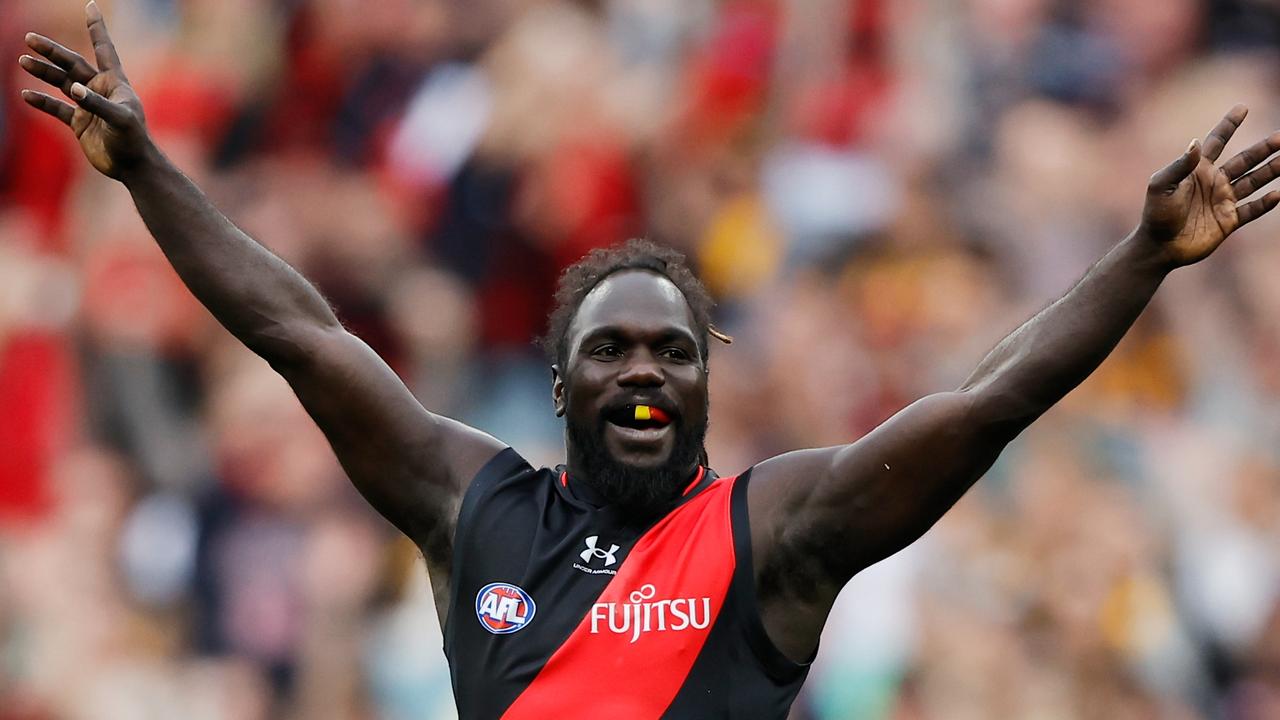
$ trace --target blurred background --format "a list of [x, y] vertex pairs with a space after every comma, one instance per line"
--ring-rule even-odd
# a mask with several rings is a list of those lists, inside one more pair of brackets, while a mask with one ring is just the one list
[[[1146, 180], [1238, 101], [1254, 110], [1225, 157], [1280, 125], [1280, 2], [1270, 0], [384, 0], [100, 0], [160, 145], [236, 222], [319, 284], [346, 323], [384, 356], [429, 407], [489, 430], [539, 464], [562, 461], [561, 426], [551, 413], [549, 369], [535, 350], [558, 271], [592, 248], [643, 235], [685, 250], [716, 295], [719, 322], [738, 342], [713, 348], [711, 462], [725, 476], [782, 450], [851, 441], [921, 394], [955, 388], [997, 340], [1061, 293], [1137, 222]], [[124, 189], [93, 173], [65, 128], [20, 102], [22, 34], [35, 29], [91, 55], [80, 0], [0, 0], [0, 394], [0, 719], [450, 718], [455, 712], [423, 564], [416, 550], [362, 503], [285, 384], [226, 334], [188, 295], [149, 238]], [[1203, 265], [1173, 275], [1114, 355], [1090, 380], [1017, 440], [981, 483], [919, 544], [854, 579], [838, 605], [794, 717], [879, 719], [1280, 718], [1280, 281], [1280, 223], [1269, 217], [1246, 228]]]

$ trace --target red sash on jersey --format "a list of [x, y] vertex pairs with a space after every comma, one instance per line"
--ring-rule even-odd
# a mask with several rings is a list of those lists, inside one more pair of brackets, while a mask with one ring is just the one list
[[657, 720], [676, 697], [718, 617], [734, 573], [735, 559], [730, 510], [731, 492], [735, 478], [720, 478], [645, 533], [636, 543], [613, 578], [574, 631], [554, 653], [536, 677], [502, 716], [503, 720], [571, 720], [576, 719]]

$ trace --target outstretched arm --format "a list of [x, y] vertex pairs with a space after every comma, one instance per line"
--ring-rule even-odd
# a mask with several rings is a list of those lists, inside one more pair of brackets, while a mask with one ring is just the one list
[[26, 44], [42, 57], [24, 55], [19, 62], [26, 71], [64, 93], [74, 104], [45, 93], [24, 90], [24, 101], [71, 127], [92, 166], [126, 185], [146, 225], [185, 284], [223, 326], [288, 380], [301, 402], [327, 436], [343, 466], [363, 495], [384, 515], [426, 550], [430, 561], [448, 561], [431, 551], [451, 534], [453, 518], [465, 484], [503, 445], [485, 434], [424, 410], [392, 370], [363, 342], [345, 331], [323, 297], [297, 271], [233, 225], [156, 147], [147, 131], [141, 103], [129, 84], [96, 3], [90, 2], [86, 10], [97, 66], [49, 38], [29, 33]]
[[[762, 605], [772, 637], [801, 656], [813, 644], [837, 592], [856, 572], [912, 543], [941, 517], [993, 463], [1006, 444], [1084, 379], [1108, 356], [1172, 269], [1204, 259], [1235, 229], [1271, 210], [1280, 200], [1280, 190], [1250, 202], [1238, 203], [1280, 174], [1280, 159], [1258, 166], [1280, 148], [1280, 133], [1273, 134], [1216, 168], [1214, 163], [1247, 111], [1238, 106], [1200, 143], [1194, 140], [1181, 157], [1151, 177], [1140, 226], [1090, 269], [1074, 288], [1012, 333], [989, 354], [959, 389], [922, 398], [852, 445], [788, 453], [763, 463], [754, 471], [750, 497], [753, 544]], [[770, 612], [770, 604], [804, 608], [800, 613]]]

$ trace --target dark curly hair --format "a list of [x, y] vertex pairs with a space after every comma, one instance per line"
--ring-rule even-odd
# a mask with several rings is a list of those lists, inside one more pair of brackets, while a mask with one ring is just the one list
[[644, 270], [666, 277], [681, 291], [693, 314], [702, 362], [707, 362], [709, 335], [727, 343], [733, 339], [718, 330], [711, 324], [711, 314], [714, 302], [705, 287], [689, 267], [683, 254], [671, 248], [643, 239], [632, 239], [620, 245], [593, 250], [582, 259], [565, 269], [560, 277], [554, 298], [555, 304], [549, 315], [547, 333], [539, 341], [549, 361], [563, 368], [568, 356], [568, 330], [583, 299], [601, 282], [615, 273], [632, 270]]

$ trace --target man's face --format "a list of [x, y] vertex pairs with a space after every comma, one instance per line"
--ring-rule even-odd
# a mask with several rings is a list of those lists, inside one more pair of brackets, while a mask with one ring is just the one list
[[[650, 508], [670, 498], [696, 468], [707, 426], [707, 380], [696, 337], [692, 313], [680, 290], [665, 277], [645, 271], [624, 271], [606, 278], [583, 300], [568, 332], [568, 353], [564, 368], [558, 368], [553, 392], [557, 413], [566, 417], [570, 464], [611, 501]], [[633, 407], [644, 404], [662, 410], [671, 418], [669, 423], [635, 421]]]

